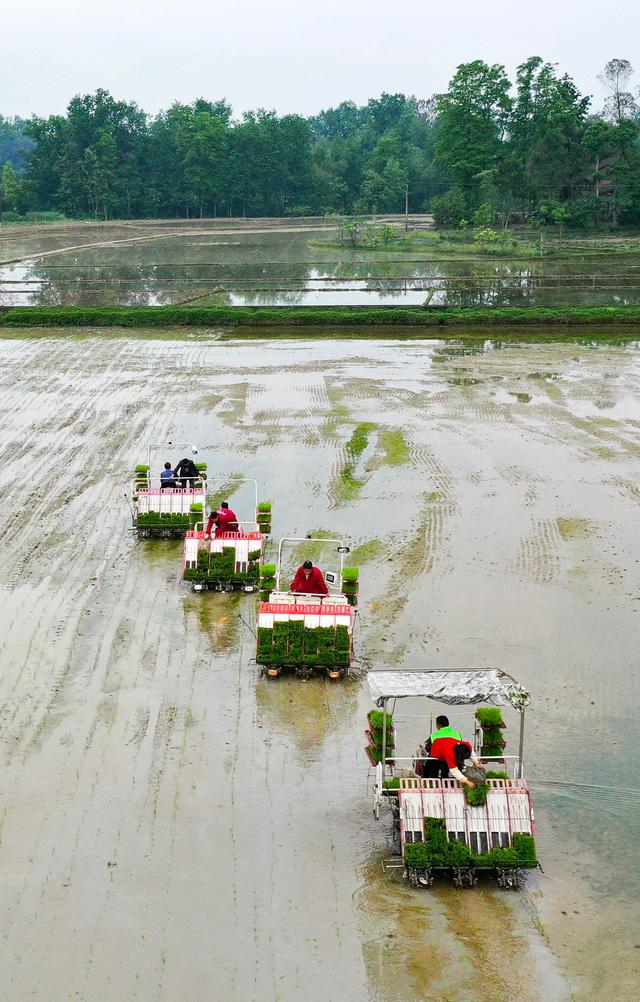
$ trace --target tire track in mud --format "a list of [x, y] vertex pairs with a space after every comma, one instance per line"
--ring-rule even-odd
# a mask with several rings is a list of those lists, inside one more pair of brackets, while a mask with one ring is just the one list
[[[202, 406], [212, 387], [235, 402], [257, 367], [249, 355], [229, 371], [221, 349], [183, 344], [153, 352], [146, 342], [91, 339], [90, 349], [68, 341], [42, 342], [23, 383], [28, 409], [9, 382], [31, 351], [19, 352], [0, 381], [16, 411], [16, 429], [0, 445], [3, 461], [38, 456], [28, 477], [18, 469], [7, 487], [10, 540], [1, 573], [8, 599], [2, 617], [3, 700], [21, 740], [6, 769], [4, 820], [0, 850], [3, 898], [0, 916], [3, 979], [13, 997], [60, 998], [209, 998], [212, 985], [222, 984], [231, 1002], [252, 998], [308, 999], [383, 998], [389, 971], [417, 973], [416, 995], [423, 989], [421, 961], [428, 950], [455, 954], [455, 901], [436, 931], [423, 930], [426, 904], [415, 904], [413, 927], [399, 908], [389, 951], [381, 937], [381, 909], [373, 909], [359, 932], [357, 891], [373, 847], [384, 837], [373, 827], [362, 792], [361, 735], [357, 686], [336, 690], [324, 684], [269, 689], [248, 663], [253, 641], [241, 630], [239, 651], [232, 626], [211, 635], [215, 615], [249, 609], [204, 595], [200, 605], [178, 584], [178, 549], [133, 544], [126, 533], [127, 510], [115, 497], [149, 439], [160, 441], [206, 414], [224, 457], [233, 456], [252, 434], [243, 406], [232, 416]], [[399, 498], [409, 482], [425, 492], [420, 513], [400, 511], [405, 544], [419, 554], [416, 590], [443, 587], [442, 607], [452, 598], [452, 546], [447, 537], [468, 503], [469, 478], [452, 473], [472, 454], [462, 430], [424, 416], [411, 430], [410, 455], [405, 478], [390, 470], [384, 497]], [[381, 579], [397, 571], [389, 612], [412, 654], [440, 640], [432, 623], [423, 629], [424, 608], [405, 610], [407, 559], [377, 565]], [[479, 908], [466, 950], [485, 977], [503, 922], [486, 927]], [[275, 482], [285, 498], [305, 480], [327, 485], [328, 451], [309, 468]], [[368, 509], [353, 504], [340, 517], [350, 532], [365, 537]], [[473, 467], [479, 471], [496, 437], [487, 425], [489, 441], [474, 445]], [[284, 423], [272, 432], [282, 461], [293, 435]], [[507, 973], [497, 991], [523, 991], [523, 980]], [[531, 523], [531, 536], [547, 534], [563, 555], [544, 519]], [[525, 946], [511, 935], [518, 952], [500, 962], [524, 964]], [[314, 502], [306, 496], [295, 517], [312, 517]], [[357, 412], [357, 421], [380, 420], [374, 407]], [[64, 378], [48, 382], [46, 354]], [[526, 552], [523, 569], [538, 576], [535, 557]], [[49, 533], [48, 504], [63, 511]], [[460, 979], [461, 991], [474, 992], [468, 969]], [[13, 419], [0, 392], [0, 415], [8, 425]], [[50, 388], [38, 410], [36, 390], [46, 382]], [[445, 612], [438, 624], [447, 642], [450, 623]], [[71, 407], [64, 386], [65, 370], [74, 389]], [[35, 504], [23, 505], [31, 477]], [[585, 721], [572, 706], [569, 713], [576, 726]], [[108, 411], [127, 416], [121, 428]], [[51, 450], [34, 440], [36, 426]], [[3, 752], [13, 751], [3, 727]], [[37, 545], [44, 524], [47, 546]], [[55, 691], [65, 665], [64, 685]]]
[[[29, 553], [30, 563], [25, 563], [27, 575], [20, 568], [17, 579], [36, 578], [43, 588], [56, 579], [65, 576], [65, 593], [58, 608], [52, 607], [46, 616], [42, 615], [36, 620], [25, 660], [33, 660], [33, 643], [40, 636], [49, 637], [56, 616], [65, 624], [65, 632], [58, 631], [56, 641], [70, 650], [70, 658], [75, 647], [77, 657], [77, 626], [90, 609], [86, 604], [92, 597], [82, 598], [87, 594], [86, 567], [79, 560], [77, 569], [69, 559], [69, 552], [60, 551], [52, 560], [51, 552], [45, 558], [35, 546]], [[76, 772], [76, 788], [82, 781], [82, 760], [96, 751], [97, 735], [105, 729], [103, 756], [109, 743], [109, 734], [114, 721], [115, 699], [99, 694], [107, 688], [112, 645], [123, 622], [128, 622], [126, 608], [135, 598], [136, 583], [134, 574], [130, 569], [128, 577], [129, 587], [120, 592], [121, 615], [116, 613], [108, 634], [103, 636], [96, 655], [96, 663], [88, 670], [96, 691], [93, 697], [96, 709], [84, 741], [76, 742], [76, 753], [69, 747], [59, 763], [57, 793], [63, 803], [62, 785], [69, 772]], [[46, 745], [50, 739], [49, 726], [57, 727], [52, 718], [65, 693], [59, 676], [52, 669], [42, 677], [42, 668], [47, 666], [40, 661], [39, 672], [40, 693], [33, 696], [26, 717], [17, 702], [14, 709], [23, 716], [13, 718], [24, 750], [22, 765], [27, 767], [41, 744]], [[86, 529], [77, 533], [80, 548], [93, 536], [92, 545], [101, 552], [102, 566], [98, 566], [98, 577], [104, 579], [102, 567], [107, 568], [123, 549], [128, 551], [129, 543], [122, 534], [123, 520], [121, 513], [113, 509], [108, 522], [101, 528], [98, 514], [100, 490], [83, 491], [83, 495], [90, 503], [96, 517], [91, 518], [91, 508], [85, 519]], [[69, 436], [64, 427], [70, 426], [68, 417], [60, 422], [63, 427], [55, 439], [55, 463], [63, 463], [69, 471], [69, 476], [50, 477], [52, 464], [38, 464], [38, 472], [47, 484], [32, 491], [32, 497], [47, 499], [47, 505], [55, 506], [68, 493], [73, 494], [73, 486], [82, 472], [63, 448]], [[31, 856], [36, 862], [39, 858], [45, 872], [39, 897], [47, 896], [51, 875], [42, 856], [51, 833], [50, 818], [44, 815], [31, 844]], [[74, 853], [78, 852], [84, 840], [83, 828], [91, 814], [91, 799], [99, 785], [101, 771], [98, 767], [94, 773], [96, 777], [82, 795], [86, 805], [75, 828]], [[120, 464], [122, 452], [131, 452], [131, 444], [141, 438], [145, 430], [142, 421], [130, 428], [128, 441], [126, 436], [119, 441], [113, 455], [115, 465]], [[38, 506], [32, 505], [14, 518], [14, 532], [17, 539], [21, 530], [39, 514]], [[91, 423], [75, 421], [75, 439], [88, 433]], [[24, 492], [25, 484], [16, 477], [12, 483], [15, 500]], [[17, 899], [14, 914], [25, 914], [24, 890]], [[64, 810], [60, 817], [60, 835], [70, 819]], [[5, 942], [11, 938], [14, 926], [11, 922], [3, 931]], [[47, 578], [40, 577], [39, 568], [44, 558], [47, 563]], [[37, 908], [27, 908], [33, 922], [37, 922]], [[14, 622], [19, 622], [22, 609], [14, 610]], [[20, 688], [21, 678], [18, 674], [13, 689]], [[62, 676], [74, 665], [68, 660]], [[19, 978], [21, 969], [19, 964], [12, 975]], [[79, 747], [84, 748], [79, 761], [77, 751]], [[108, 375], [103, 381], [108, 394]], [[70, 683], [78, 672], [72, 669]], [[73, 872], [73, 854], [68, 864]], [[114, 687], [117, 692], [119, 682], [115, 679]], [[95, 485], [100, 484], [98, 478], [93, 478]], [[117, 529], [114, 535], [114, 513]], [[96, 670], [101, 661], [102, 672]], [[130, 468], [131, 455], [126, 459]], [[53, 921], [49, 927], [53, 936]], [[77, 764], [71, 766], [72, 756]]]
[[556, 521], [552, 519], [535, 519], [533, 523], [533, 530], [531, 534], [521, 539], [519, 551], [515, 563], [515, 568], [521, 580], [537, 584], [547, 584], [555, 580], [560, 568], [560, 560], [561, 538]]

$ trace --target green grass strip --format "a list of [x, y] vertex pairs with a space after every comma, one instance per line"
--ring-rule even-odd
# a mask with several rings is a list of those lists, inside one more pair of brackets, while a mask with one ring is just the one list
[[630, 326], [640, 326], [640, 306], [580, 307], [546, 308], [539, 307], [515, 308], [424, 309], [411, 307], [239, 307], [79, 307], [19, 307], [0, 310], [0, 327], [113, 327], [136, 328], [165, 327], [257, 327], [396, 326], [408, 326], [424, 328], [502, 326]]

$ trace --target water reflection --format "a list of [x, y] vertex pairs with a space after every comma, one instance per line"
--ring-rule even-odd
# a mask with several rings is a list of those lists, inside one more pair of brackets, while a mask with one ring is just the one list
[[284, 675], [275, 681], [261, 680], [256, 687], [256, 699], [259, 725], [264, 727], [268, 733], [287, 733], [298, 749], [300, 761], [303, 766], [310, 766], [318, 761], [319, 751], [327, 739], [335, 743], [334, 756], [338, 753], [341, 726], [348, 732], [357, 706], [358, 686], [350, 681], [338, 683], [328, 681], [324, 676], [313, 677], [306, 683], [292, 675]]
[[312, 240], [313, 233], [259, 233], [247, 235], [229, 233], [183, 234], [170, 232], [167, 238], [86, 246], [92, 234], [68, 234], [69, 244], [79, 243], [77, 249], [0, 267], [0, 305], [145, 305], [184, 304], [308, 305], [401, 304], [460, 307], [489, 306], [640, 304], [640, 266], [634, 255], [619, 255], [607, 263], [607, 274], [587, 259], [572, 258], [514, 262], [488, 259], [433, 259], [412, 250], [411, 255], [334, 247]]

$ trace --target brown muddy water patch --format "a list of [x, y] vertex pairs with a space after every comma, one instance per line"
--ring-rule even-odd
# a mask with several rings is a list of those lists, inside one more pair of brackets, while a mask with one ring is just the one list
[[[475, 350], [420, 340], [218, 340], [171, 336], [107, 336], [85, 332], [85, 337], [2, 338], [0, 476], [3, 561], [0, 570], [0, 746], [4, 768], [0, 861], [2, 978], [7, 998], [204, 999], [220, 984], [230, 1002], [261, 999], [297, 1000], [540, 999], [632, 997], [638, 982], [638, 783], [624, 743], [638, 737], [636, 658], [640, 604], [638, 506], [639, 458], [627, 401], [638, 397], [639, 358], [637, 348], [488, 344]], [[391, 851], [388, 826], [372, 819], [362, 734], [368, 704], [360, 669], [373, 666], [502, 665], [532, 689], [526, 763], [534, 794], [543, 872], [519, 895], [501, 895], [488, 886], [467, 895], [444, 886], [420, 895], [380, 869]], [[198, 442], [212, 474], [253, 476], [274, 505], [273, 538], [321, 529], [350, 541], [362, 570], [356, 645], [359, 668], [347, 685], [263, 679], [253, 665], [252, 596], [193, 595], [180, 579], [180, 545], [137, 543], [131, 536], [125, 498], [134, 464], [145, 459], [147, 442]], [[374, 426], [353, 470], [362, 487], [337, 508], [331, 491], [355, 429]]]

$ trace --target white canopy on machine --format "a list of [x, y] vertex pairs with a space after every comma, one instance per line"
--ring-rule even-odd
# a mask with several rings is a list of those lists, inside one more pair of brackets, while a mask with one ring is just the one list
[[396, 670], [369, 671], [367, 677], [373, 701], [379, 706], [387, 699], [415, 696], [423, 696], [450, 705], [485, 703], [496, 705], [510, 704], [521, 713], [530, 702], [530, 694], [509, 675], [500, 669], [469, 669], [453, 668], [444, 670]]

